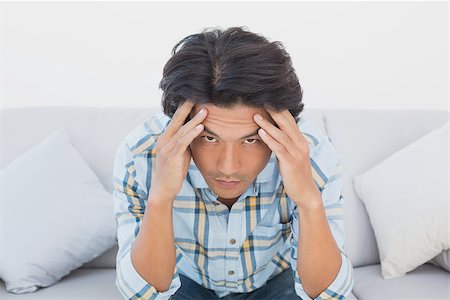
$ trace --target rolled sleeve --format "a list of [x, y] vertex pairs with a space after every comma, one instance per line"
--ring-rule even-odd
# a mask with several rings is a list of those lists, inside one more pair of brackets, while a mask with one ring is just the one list
[[171, 284], [168, 290], [159, 293], [154, 287], [143, 279], [133, 266], [131, 259], [131, 253], [129, 250], [119, 262], [117, 266], [117, 270], [116, 285], [123, 296], [127, 299], [153, 299], [157, 300], [170, 299], [181, 286], [179, 275], [175, 273], [172, 279]]
[[[341, 256], [342, 260], [340, 268], [338, 274], [332, 283], [317, 297], [314, 299], [345, 299], [350, 295], [353, 284], [353, 270], [352, 265], [349, 259], [345, 253], [341, 251]], [[297, 295], [301, 297], [302, 300], [313, 300], [305, 291], [302, 285], [297, 271], [295, 270], [294, 280], [295, 290]]]
[[[354, 282], [354, 271], [350, 260], [344, 250], [345, 236], [343, 214], [343, 209], [344, 199], [342, 195], [342, 175], [340, 169], [340, 164], [338, 163], [334, 170], [333, 175], [328, 180], [321, 190], [322, 198], [329, 226], [341, 253], [341, 265], [338, 274], [331, 284], [318, 296], [314, 299], [346, 299], [351, 293]], [[290, 259], [291, 267], [294, 271], [294, 282], [296, 294], [304, 300], [313, 300], [305, 291], [303, 287], [297, 271], [298, 237], [298, 228], [299, 224], [298, 217], [298, 210], [296, 206], [294, 211], [292, 229], [293, 233], [291, 243], [292, 246]]]
[[136, 167], [132, 156], [126, 143], [122, 143], [119, 147], [116, 153], [113, 177], [114, 188], [113, 192], [114, 208], [114, 212], [117, 224], [118, 251], [116, 259], [116, 279], [115, 283], [119, 291], [125, 299], [158, 299], [156, 300], [169, 299], [181, 286], [177, 265], [175, 268], [171, 283], [168, 290], [159, 292], [137, 272], [131, 260], [131, 250], [139, 231], [141, 223], [143, 219], [145, 211], [147, 195], [146, 191], [142, 189], [142, 185], [138, 183], [136, 176]]

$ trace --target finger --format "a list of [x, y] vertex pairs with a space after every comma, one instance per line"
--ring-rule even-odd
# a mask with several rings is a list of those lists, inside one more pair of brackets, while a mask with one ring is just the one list
[[206, 117], [208, 112], [206, 108], [202, 108], [202, 109], [198, 111], [196, 115], [185, 124], [182, 126], [180, 128], [177, 133], [177, 134], [179, 138], [183, 136], [188, 132], [201, 123]]
[[170, 140], [168, 141], [164, 147], [165, 151], [169, 151], [170, 152], [173, 148], [178, 140], [182, 138], [184, 135], [192, 130], [203, 121], [206, 117], [208, 112], [206, 108], [203, 108], [203, 110], [200, 110], [192, 119], [188, 121], [185, 125], [181, 126], [176, 135], [172, 136]]
[[177, 139], [174, 145], [172, 152], [173, 155], [181, 155], [186, 151], [188, 147], [197, 136], [202, 132], [204, 128], [204, 124], [198, 124], [198, 125], [185, 133], [181, 138]]
[[294, 155], [295, 149], [295, 147], [291, 139], [288, 135], [288, 134], [274, 126], [274, 125], [265, 119], [261, 117], [263, 119], [259, 120], [257, 115], [254, 116], [254, 118], [255, 122], [270, 135], [273, 139], [275, 139], [277, 143], [281, 144], [291, 155]]
[[191, 111], [195, 104], [190, 100], [188, 99], [178, 107], [176, 111], [172, 117], [171, 120], [164, 133], [165, 138], [169, 139], [174, 135], [175, 135], [180, 128], [184, 123], [187, 117]]
[[301, 142], [301, 132], [299, 131], [297, 123], [296, 123], [294, 118], [291, 113], [287, 109], [280, 111], [276, 111], [272, 109], [266, 109], [266, 110], [270, 115], [273, 120], [278, 124], [279, 128], [289, 136], [294, 143], [298, 143]]
[[258, 133], [261, 138], [276, 155], [279, 159], [286, 160], [290, 155], [287, 151], [285, 147], [274, 139], [271, 135], [267, 133], [264, 129], [260, 128], [258, 131]]

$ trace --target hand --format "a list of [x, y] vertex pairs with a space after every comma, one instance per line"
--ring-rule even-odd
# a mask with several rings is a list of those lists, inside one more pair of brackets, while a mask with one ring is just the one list
[[[264, 119], [258, 114], [253, 115], [255, 121], [261, 128], [257, 131], [262, 139], [275, 154], [277, 156], [279, 169], [286, 192], [291, 199], [299, 206], [311, 204], [316, 204], [321, 198], [321, 194], [315, 183], [312, 175], [310, 159], [309, 144], [289, 111], [285, 110], [278, 112], [270, 109], [266, 109], [274, 121], [278, 124], [279, 128], [275, 127], [270, 121]], [[305, 203], [313, 200], [316, 203]], [[260, 121], [257, 116], [262, 118]]]
[[185, 124], [186, 119], [194, 106], [193, 102], [186, 100], [183, 104], [178, 107], [164, 133], [158, 139], [155, 147], [156, 155], [156, 170], [153, 177], [152, 175], [150, 193], [153, 201], [169, 201], [168, 199], [174, 200], [181, 189], [191, 160], [190, 143], [202, 132], [204, 127], [201, 123], [205, 118], [208, 112], [205, 107], [202, 115], [198, 113], [190, 120]]

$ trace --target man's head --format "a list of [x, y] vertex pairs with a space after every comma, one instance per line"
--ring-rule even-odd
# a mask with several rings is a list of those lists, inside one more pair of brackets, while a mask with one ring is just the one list
[[[196, 137], [190, 145], [192, 157], [195, 163], [211, 190], [221, 198], [230, 199], [239, 197], [248, 187], [267, 164], [270, 157], [271, 151], [258, 134], [259, 125], [254, 122], [253, 115], [258, 113], [275, 124], [268, 113], [263, 109], [250, 107], [239, 104], [231, 108], [220, 108], [211, 104], [195, 105], [190, 115], [191, 118], [203, 107], [207, 109], [208, 113], [203, 123], [204, 131]], [[236, 185], [229, 187], [224, 187], [216, 180], [231, 181], [239, 181]]]
[[[204, 105], [208, 110], [208, 115], [203, 123], [211, 132], [204, 131], [190, 146], [193, 159], [212, 190], [222, 198], [231, 198], [239, 196], [253, 181], [268, 162], [271, 151], [257, 135], [242, 139], [246, 135], [256, 132], [259, 127], [253, 120], [253, 115], [257, 112], [272, 121], [265, 108], [269, 108], [278, 111], [288, 109], [296, 121], [303, 108], [301, 88], [289, 55], [280, 41], [270, 42], [262, 36], [245, 30], [241, 27], [232, 27], [226, 30], [214, 29], [205, 29], [201, 33], [189, 35], [177, 43], [172, 51], [172, 56], [164, 66], [163, 77], [159, 86], [163, 91], [162, 107], [164, 112], [168, 117], [172, 117], [179, 105], [188, 99], [196, 104], [195, 111]], [[242, 180], [241, 184], [229, 189], [220, 190], [214, 186], [214, 179], [231, 180]], [[255, 145], [252, 137], [260, 140]]]

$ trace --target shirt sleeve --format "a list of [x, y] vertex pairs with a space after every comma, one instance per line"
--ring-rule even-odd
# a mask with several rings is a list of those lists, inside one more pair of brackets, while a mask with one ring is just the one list
[[153, 299], [157, 300], [168, 299], [181, 287], [181, 283], [178, 273], [178, 269], [176, 266], [170, 287], [167, 291], [158, 292], [153, 286], [141, 277], [134, 267], [131, 260], [131, 250], [134, 243], [144, 216], [147, 193], [141, 187], [136, 178], [136, 167], [132, 155], [128, 146], [124, 141], [119, 146], [115, 155], [115, 159], [113, 175], [113, 180], [114, 188], [113, 192], [114, 206], [114, 212], [117, 223], [118, 244], [119, 248], [116, 259], [116, 279], [115, 283], [122, 296], [126, 299]]
[[[342, 174], [340, 170], [340, 162], [338, 162], [332, 175], [328, 179], [321, 190], [322, 199], [330, 228], [340, 250], [342, 261], [338, 274], [332, 283], [319, 295], [314, 299], [346, 299], [349, 295], [353, 287], [354, 279], [354, 272], [351, 262], [343, 248], [345, 240], [345, 236], [343, 214], [343, 209], [344, 199], [341, 192], [343, 184], [342, 178]], [[292, 229], [293, 234], [291, 242], [292, 246], [290, 259], [291, 267], [294, 271], [294, 282], [296, 294], [304, 300], [313, 300], [304, 290], [299, 276], [297, 271], [298, 237], [298, 228], [299, 224], [298, 217], [298, 209], [296, 206], [294, 210]]]

